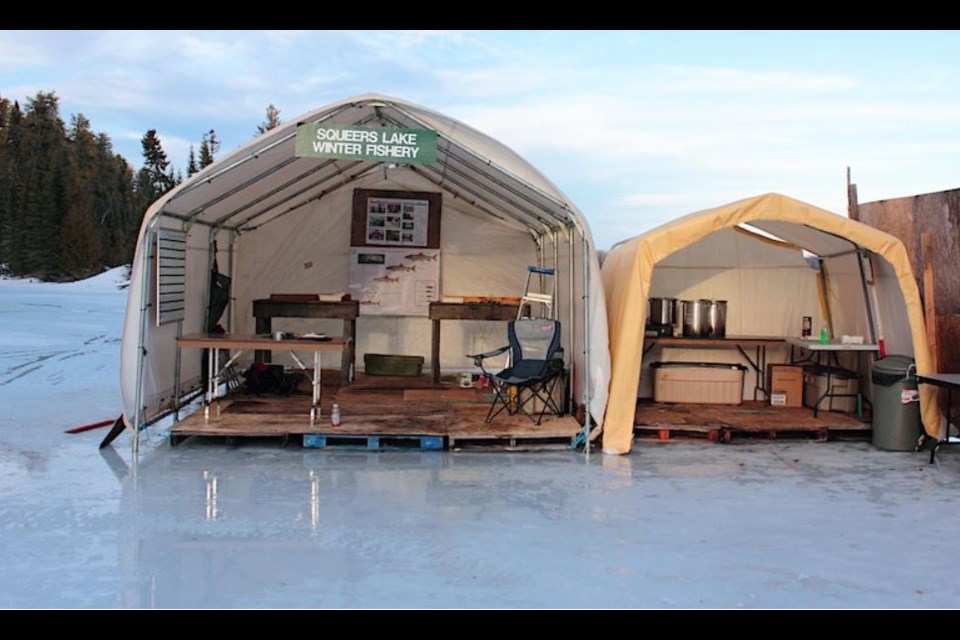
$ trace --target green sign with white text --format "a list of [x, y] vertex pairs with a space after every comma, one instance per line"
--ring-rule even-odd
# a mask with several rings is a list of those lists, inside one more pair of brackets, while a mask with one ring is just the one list
[[313, 123], [298, 125], [295, 154], [299, 157], [308, 157], [391, 162], [401, 164], [430, 164], [436, 161], [437, 131], [422, 129], [368, 127], [356, 125], [334, 125]]

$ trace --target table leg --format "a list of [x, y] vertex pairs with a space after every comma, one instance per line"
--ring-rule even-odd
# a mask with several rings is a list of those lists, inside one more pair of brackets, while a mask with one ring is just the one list
[[761, 357], [760, 346], [756, 346], [756, 352], [755, 359], [751, 359], [742, 346], [736, 344], [736, 348], [741, 355], [749, 364], [755, 374], [755, 385], [753, 391], [753, 400], [757, 401], [757, 390], [766, 394], [761, 377], [761, 372], [763, 368]]
[[204, 419], [205, 423], [209, 423], [210, 405], [213, 399], [213, 359], [217, 356], [215, 355], [216, 349], [208, 349], [207, 366], [207, 388], [205, 393], [204, 412]]
[[758, 345], [756, 352], [756, 357], [758, 365], [756, 374], [757, 376], [757, 386], [754, 391], [754, 400], [756, 400], [756, 391], [759, 390], [765, 399], [769, 399], [770, 391], [766, 387], [766, 381], [765, 377], [767, 368], [766, 363], [766, 345]]
[[217, 403], [217, 417], [219, 418], [221, 414], [221, 403], [219, 389], [221, 370], [219, 363], [219, 357], [220, 349], [218, 348], [213, 350], [214, 358], [214, 383], [213, 390]]
[[341, 378], [342, 384], [348, 384], [354, 380], [355, 372], [355, 351], [356, 319], [345, 319], [343, 325], [345, 344], [342, 352], [341, 361]]
[[942, 445], [949, 442], [950, 421], [950, 411], [952, 404], [952, 387], [947, 386], [947, 394], [946, 417], [945, 429], [943, 439], [941, 440], [938, 433], [937, 439], [931, 451], [930, 464], [935, 463], [936, 455]]
[[432, 340], [431, 349], [432, 371], [432, 379], [434, 384], [440, 384], [440, 378], [440, 320], [434, 319], [432, 322]]
[[[268, 316], [257, 316], [255, 320], [256, 329], [256, 333], [260, 335], [272, 335], [272, 317]], [[272, 360], [272, 355], [270, 351], [258, 350], [254, 354], [254, 361], [257, 363], [270, 363]]]
[[320, 406], [321, 380], [322, 372], [320, 351], [314, 351], [314, 374], [312, 384], [312, 403], [310, 415], [311, 427], [315, 424], [316, 420], [320, 418]]

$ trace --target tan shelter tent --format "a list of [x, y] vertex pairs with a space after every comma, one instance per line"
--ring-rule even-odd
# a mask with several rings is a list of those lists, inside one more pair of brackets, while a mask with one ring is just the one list
[[[780, 194], [767, 194], [684, 216], [612, 247], [604, 260], [602, 274], [607, 304], [611, 358], [611, 379], [603, 439], [605, 453], [622, 454], [630, 451], [638, 390], [643, 391], [642, 370], [645, 326], [649, 297], [727, 299], [726, 335], [799, 336], [802, 315], [813, 315], [815, 332], [822, 325], [831, 326], [833, 335], [863, 335], [867, 341], [885, 340], [888, 353], [913, 356], [919, 373], [932, 372], [918, 288], [902, 241], [879, 230]], [[936, 436], [941, 423], [933, 389], [921, 387], [921, 412], [925, 431]]]
[[[221, 321], [228, 332], [255, 333], [252, 301], [277, 293], [337, 294], [352, 286], [350, 274], [355, 189], [426, 194], [441, 200], [437, 269], [440, 296], [510, 297], [522, 294], [529, 265], [555, 269], [552, 315], [561, 321], [564, 351], [572, 382], [572, 401], [602, 424], [609, 373], [607, 326], [597, 257], [588, 224], [576, 206], [539, 171], [503, 144], [461, 122], [417, 105], [377, 94], [338, 101], [270, 130], [191, 177], [153, 204], [145, 214], [136, 249], [121, 348], [121, 388], [125, 423], [138, 430], [177, 408], [199, 385], [202, 364], [198, 352], [179, 352], [177, 336], [204, 331], [213, 265], [232, 278], [229, 304]], [[383, 128], [436, 132], [435, 162], [423, 163], [304, 157], [297, 152], [299, 126], [365, 127], [363, 134]], [[366, 353], [420, 355], [431, 358], [431, 321], [425, 314], [365, 315], [362, 306], [356, 336], [358, 364]], [[446, 369], [469, 369], [473, 363], [465, 356], [505, 345], [507, 329], [502, 322], [445, 323], [439, 362]], [[341, 334], [340, 321], [293, 321], [276, 329]], [[172, 257], [165, 267], [163, 251]]]

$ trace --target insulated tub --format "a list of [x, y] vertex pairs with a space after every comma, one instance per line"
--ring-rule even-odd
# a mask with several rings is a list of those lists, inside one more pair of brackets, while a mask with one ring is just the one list
[[723, 404], [736, 405], [742, 404], [744, 379], [746, 367], [740, 364], [684, 362], [655, 362], [650, 365], [654, 373], [653, 388], [653, 398], [655, 402], [672, 403]]

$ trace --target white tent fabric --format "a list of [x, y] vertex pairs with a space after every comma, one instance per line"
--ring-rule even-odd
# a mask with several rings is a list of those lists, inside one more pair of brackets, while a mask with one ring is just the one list
[[[354, 188], [442, 192], [441, 239], [441, 295], [517, 296], [522, 291], [528, 264], [558, 268], [559, 286], [557, 313], [563, 325], [564, 346], [572, 372], [574, 402], [588, 406], [594, 421], [602, 425], [610, 370], [606, 314], [597, 257], [587, 221], [568, 198], [539, 172], [506, 146], [458, 121], [416, 105], [385, 96], [369, 95], [339, 101], [267, 132], [198, 173], [154, 203], [146, 213], [137, 242], [121, 348], [121, 389], [126, 425], [139, 429], [172, 409], [176, 398], [197, 386], [201, 371], [198, 352], [182, 352], [178, 379], [176, 336], [204, 330], [210, 268], [215, 257], [219, 270], [233, 276], [232, 303], [222, 323], [236, 334], [254, 332], [251, 301], [275, 293], [327, 293], [347, 290], [352, 196]], [[321, 123], [433, 129], [439, 133], [436, 163], [392, 167], [379, 162], [296, 157], [294, 149], [298, 124]], [[187, 232], [185, 314], [182, 323], [157, 324], [155, 313], [155, 237], [162, 227]], [[420, 317], [361, 316], [358, 322], [357, 361], [368, 352], [430, 355], [430, 321]], [[447, 369], [471, 368], [465, 354], [503, 345], [507, 336], [502, 323], [444, 323], [440, 364]], [[308, 328], [338, 334], [339, 321], [311, 321]], [[279, 328], [297, 331], [306, 321], [291, 320]]]
[[[929, 374], [931, 365], [918, 289], [903, 244], [896, 238], [871, 227], [779, 194], [767, 194], [686, 215], [614, 246], [606, 255], [603, 267], [611, 353], [611, 385], [604, 427], [604, 452], [622, 455], [630, 450], [637, 396], [651, 396], [650, 376], [643, 373], [644, 327], [650, 297], [726, 299], [727, 303], [726, 334], [730, 336], [800, 336], [802, 316], [812, 316], [814, 332], [822, 326], [832, 327], [831, 336], [858, 335], [871, 342], [883, 337], [888, 353], [915, 357], [917, 372]], [[734, 352], [701, 349], [661, 354], [662, 360], [741, 361]], [[936, 435], [941, 424], [933, 389], [920, 388], [923, 423], [929, 435]], [[803, 249], [820, 259], [827, 268], [826, 286], [804, 258]], [[869, 364], [860, 359], [861, 374], [870, 396]], [[753, 380], [746, 381], [744, 396], [752, 398]], [[772, 354], [771, 363], [788, 357], [788, 353]]]

